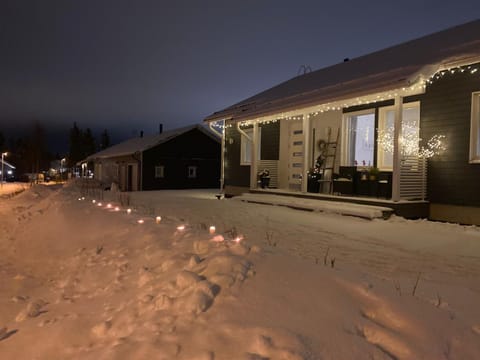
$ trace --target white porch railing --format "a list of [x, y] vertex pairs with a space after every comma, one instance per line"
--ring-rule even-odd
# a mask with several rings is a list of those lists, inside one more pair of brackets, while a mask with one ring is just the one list
[[427, 195], [427, 159], [414, 156], [403, 156], [401, 160], [400, 173], [400, 199], [405, 200], [419, 200], [417, 199], [425, 200]]

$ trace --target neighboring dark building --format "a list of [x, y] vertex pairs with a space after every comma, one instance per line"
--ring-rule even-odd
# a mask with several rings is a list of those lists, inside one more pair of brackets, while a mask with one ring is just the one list
[[[225, 196], [234, 195], [247, 191], [261, 191], [332, 200], [391, 206], [398, 214], [409, 217], [428, 217], [432, 219], [480, 225], [480, 104], [480, 19], [471, 22], [325, 68], [298, 76], [208, 116], [205, 120], [214, 126], [220, 123], [224, 128], [224, 143], [223, 180]], [[265, 169], [269, 170], [270, 179], [269, 189], [260, 188], [259, 174]]]
[[84, 162], [93, 162], [94, 178], [100, 181], [104, 187], [110, 187], [113, 182], [123, 191], [157, 190], [163, 189], [215, 188], [220, 186], [220, 138], [208, 129], [201, 125], [193, 125], [152, 135], [136, 137], [101, 151], [88, 157]]

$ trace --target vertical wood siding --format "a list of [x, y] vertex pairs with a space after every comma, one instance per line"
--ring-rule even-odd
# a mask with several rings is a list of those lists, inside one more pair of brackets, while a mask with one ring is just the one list
[[[250, 165], [240, 165], [241, 151], [241, 136], [233, 122], [229, 123], [227, 121], [227, 125], [231, 125], [231, 127], [226, 128], [225, 161], [225, 185], [248, 187], [250, 186]], [[258, 125], [261, 129], [261, 145], [260, 143], [261, 160], [279, 160], [280, 121], [277, 122]]]
[[[220, 160], [221, 144], [197, 129], [194, 129], [146, 151], [143, 154], [143, 190], [170, 189], [203, 188], [215, 188], [220, 186]], [[155, 166], [164, 166], [164, 178], [155, 178]], [[188, 166], [197, 166], [197, 178], [188, 178]]]
[[420, 137], [426, 141], [436, 134], [446, 135], [447, 150], [443, 154], [430, 159], [428, 165], [428, 198], [431, 202], [444, 204], [480, 206], [480, 164], [469, 164], [469, 157], [471, 109], [471, 92], [480, 91], [480, 74], [466, 71], [463, 73], [457, 72], [453, 74], [448, 73], [427, 86], [426, 92], [421, 101], [421, 112]]

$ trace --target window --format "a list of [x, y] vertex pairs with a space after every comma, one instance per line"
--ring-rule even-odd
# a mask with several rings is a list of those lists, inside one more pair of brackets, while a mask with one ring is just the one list
[[195, 166], [188, 166], [188, 178], [196, 178], [197, 176], [197, 168], [199, 167]]
[[[384, 107], [379, 109], [377, 161], [377, 167], [382, 170], [392, 170], [393, 166], [393, 151], [394, 131], [395, 111], [394, 107]], [[402, 155], [418, 155], [419, 145], [420, 102], [403, 103], [402, 124], [401, 148], [400, 150]]]
[[471, 118], [470, 141], [470, 163], [480, 163], [480, 92], [476, 92], [472, 94]]
[[348, 114], [344, 117], [343, 145], [344, 143], [343, 161], [344, 165], [349, 166], [372, 166], [374, 162], [375, 124], [375, 114], [373, 110], [370, 110], [365, 112]]
[[[246, 136], [241, 135], [241, 155], [240, 164], [243, 165], [250, 165], [251, 163], [252, 149], [252, 142], [245, 137]], [[261, 151], [261, 128], [259, 128], [258, 131], [258, 138], [259, 138], [257, 150], [257, 160], [261, 159], [260, 149]], [[250, 129], [243, 129], [243, 130], [249, 137], [253, 139], [253, 128], [248, 128]]]
[[155, 178], [164, 178], [164, 166], [155, 166]]

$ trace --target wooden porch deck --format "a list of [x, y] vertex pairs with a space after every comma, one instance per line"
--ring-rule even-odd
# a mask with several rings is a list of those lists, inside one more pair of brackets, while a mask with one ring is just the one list
[[386, 199], [370, 197], [333, 195], [320, 193], [307, 193], [284, 190], [276, 189], [250, 189], [250, 193], [290, 196], [298, 198], [313, 199], [320, 201], [330, 201], [382, 207], [384, 207], [392, 209], [395, 215], [410, 219], [423, 218], [428, 218], [429, 214], [429, 202], [422, 200], [408, 200], [394, 201]]

